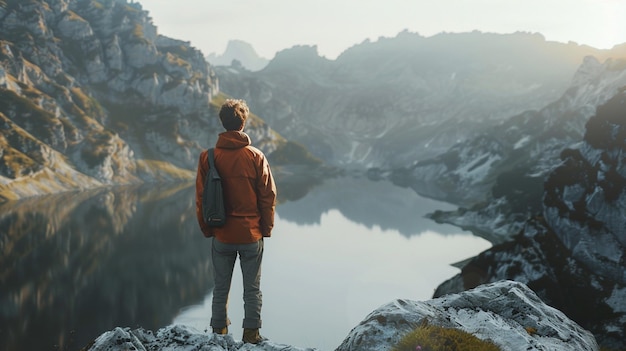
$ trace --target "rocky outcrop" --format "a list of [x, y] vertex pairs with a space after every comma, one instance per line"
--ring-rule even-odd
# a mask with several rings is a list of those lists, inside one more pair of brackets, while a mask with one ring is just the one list
[[511, 279], [527, 284], [547, 303], [559, 309], [593, 333], [601, 345], [614, 349], [626, 349], [626, 258], [626, 229], [624, 211], [626, 204], [626, 145], [624, 141], [626, 134], [626, 92], [622, 91], [597, 109], [596, 115], [588, 121], [583, 142], [562, 152], [560, 164], [550, 173], [546, 182], [541, 215], [527, 222], [514, 240], [497, 245], [467, 263], [460, 274], [440, 286], [434, 296], [461, 291], [483, 283]]
[[179, 325], [175, 325], [160, 329], [156, 333], [145, 329], [116, 328], [103, 334], [95, 340], [88, 350], [93, 351], [102, 351], [114, 349], [135, 350], [143, 351], [148, 350], [163, 350], [168, 349], [184, 351], [200, 350], [213, 351], [251, 350], [268, 351], [313, 351], [314, 349], [297, 347], [266, 341], [258, 345], [245, 344], [241, 341], [235, 340], [232, 335], [220, 335], [209, 333], [203, 333], [193, 328]]
[[406, 300], [397, 300], [381, 307], [371, 313], [357, 326], [350, 333], [336, 351], [361, 351], [389, 349], [425, 320], [430, 324], [448, 328], [460, 329], [476, 336], [480, 339], [491, 341], [504, 351], [527, 350], [563, 351], [576, 350], [598, 350], [597, 344], [592, 334], [582, 328], [561, 312], [543, 303], [534, 292], [523, 284], [511, 281], [502, 281], [457, 294], [449, 295], [423, 302]]
[[[529, 350], [562, 351], [598, 351], [598, 346], [592, 334], [582, 328], [559, 311], [545, 304], [525, 284], [509, 281], [502, 281], [456, 295], [450, 295], [427, 301], [396, 300], [375, 310], [353, 329], [336, 351], [375, 351], [391, 349], [405, 335], [425, 321], [432, 325], [463, 330], [485, 340], [491, 341], [504, 351]], [[140, 350], [165, 349], [188, 350], [277, 350], [313, 350], [278, 344], [270, 340], [257, 345], [247, 344], [234, 340], [232, 335], [218, 335], [176, 325], [166, 327], [154, 333], [143, 329], [118, 328], [104, 333], [94, 341], [87, 350], [96, 351], [123, 348]], [[324, 333], [320, 330], [311, 332]]]

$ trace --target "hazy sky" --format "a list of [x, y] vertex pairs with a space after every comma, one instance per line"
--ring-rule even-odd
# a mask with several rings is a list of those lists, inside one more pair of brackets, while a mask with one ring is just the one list
[[223, 53], [229, 40], [238, 39], [251, 43], [259, 55], [271, 59], [276, 52], [297, 45], [317, 45], [319, 54], [332, 60], [344, 50], [367, 39], [374, 41], [381, 37], [394, 37], [405, 29], [428, 37], [443, 32], [465, 32], [476, 30], [484, 32], [511, 33], [518, 31], [542, 33], [548, 41], [566, 42], [571, 41], [603, 49], [626, 42], [626, 0], [220, 0], [136, 0], [149, 12], [160, 33], [170, 37], [189, 41], [206, 55], [213, 53]]

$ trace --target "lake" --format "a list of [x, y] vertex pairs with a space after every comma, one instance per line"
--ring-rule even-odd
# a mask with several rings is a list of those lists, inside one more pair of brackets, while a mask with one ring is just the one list
[[[79, 349], [103, 332], [118, 326], [141, 327], [154, 330], [173, 323], [190, 325], [201, 331], [209, 329], [212, 281], [209, 256], [211, 239], [203, 238], [196, 224], [192, 184], [145, 186], [106, 189], [33, 198], [0, 207], [0, 350], [27, 350]], [[429, 211], [455, 209], [451, 205], [420, 197], [412, 191], [384, 181], [372, 181], [362, 177], [339, 177], [306, 185], [288, 184], [277, 179], [281, 197], [272, 238], [266, 239], [262, 284], [263, 296], [263, 335], [278, 343], [329, 350], [336, 348], [352, 328], [374, 309], [397, 298], [428, 300], [439, 284], [460, 271], [451, 264], [475, 255], [491, 246], [489, 242], [452, 226], [440, 225], [424, 217]], [[241, 276], [236, 268], [230, 301], [231, 334], [240, 340], [243, 314]]]

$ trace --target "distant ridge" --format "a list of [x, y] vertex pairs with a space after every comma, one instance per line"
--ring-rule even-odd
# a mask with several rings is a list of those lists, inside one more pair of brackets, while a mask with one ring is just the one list
[[259, 56], [250, 43], [239, 40], [230, 40], [224, 53], [220, 55], [213, 53], [209, 54], [206, 58], [209, 63], [216, 66], [230, 66], [234, 60], [238, 61], [243, 67], [251, 71], [258, 71], [266, 67], [270, 60]]
[[387, 168], [400, 167], [441, 154], [458, 142], [471, 138], [488, 126], [529, 110], [538, 110], [560, 98], [571, 85], [575, 74], [587, 56], [594, 56], [600, 63], [620, 53], [571, 43], [565, 44], [546, 40], [541, 34], [520, 32], [509, 34], [482, 33], [477, 31], [465, 33], [443, 33], [428, 38], [405, 30], [392, 38], [379, 38], [376, 42], [369, 41], [350, 47], [333, 60], [320, 56], [316, 46], [302, 45], [279, 51], [267, 66], [259, 72], [236, 71], [237, 67], [215, 68], [220, 81], [220, 89], [229, 95], [245, 97], [251, 107], [261, 115], [282, 135], [304, 145], [318, 157], [332, 164]]

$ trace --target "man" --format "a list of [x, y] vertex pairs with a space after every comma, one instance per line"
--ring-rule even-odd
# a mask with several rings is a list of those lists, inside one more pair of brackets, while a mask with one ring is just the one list
[[212, 260], [215, 286], [213, 292], [211, 325], [214, 333], [227, 334], [230, 321], [227, 315], [227, 305], [234, 265], [238, 254], [243, 277], [244, 299], [243, 342], [256, 344], [265, 339], [260, 336], [262, 296], [260, 288], [261, 264], [263, 255], [264, 237], [270, 237], [274, 222], [274, 214], [276, 198], [276, 188], [269, 164], [263, 153], [252, 145], [249, 137], [243, 130], [250, 111], [244, 100], [228, 99], [221, 107], [219, 117], [226, 131], [220, 134], [214, 152], [215, 166], [222, 180], [227, 222], [221, 227], [210, 227], [204, 222], [202, 212], [202, 196], [205, 179], [208, 173], [208, 151], [203, 151], [200, 155], [196, 180], [196, 215], [204, 237], [212, 238]]

